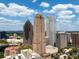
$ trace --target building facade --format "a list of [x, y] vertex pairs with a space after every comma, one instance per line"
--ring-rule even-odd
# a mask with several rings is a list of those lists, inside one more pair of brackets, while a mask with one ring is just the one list
[[60, 49], [67, 47], [67, 34], [64, 32], [58, 32], [57, 35], [57, 47]]
[[24, 39], [24, 43], [27, 44], [32, 45], [33, 35], [33, 27], [30, 21], [28, 20], [27, 20], [24, 25], [24, 34], [25, 38]]
[[10, 37], [7, 36], [7, 32], [3, 31], [1, 32], [0, 33], [0, 39], [8, 39]]
[[72, 43], [71, 34], [71, 32], [66, 32], [68, 40], [68, 43]]
[[15, 55], [19, 53], [19, 47], [15, 45], [12, 45], [12, 46], [5, 48], [4, 54], [5, 58], [7, 56]]
[[33, 51], [37, 52], [38, 54], [43, 55], [45, 52], [45, 44], [46, 46], [45, 42], [45, 38], [44, 40], [45, 35], [44, 26], [44, 17], [40, 14], [36, 14], [34, 18], [34, 33], [33, 46]]
[[73, 33], [71, 33], [72, 43], [73, 46], [77, 48], [79, 48], [79, 33], [75, 32]]
[[47, 18], [46, 25], [46, 29], [48, 38], [47, 42], [48, 40], [48, 44], [54, 46], [54, 45], [56, 41], [56, 21], [54, 16], [50, 16], [48, 17]]

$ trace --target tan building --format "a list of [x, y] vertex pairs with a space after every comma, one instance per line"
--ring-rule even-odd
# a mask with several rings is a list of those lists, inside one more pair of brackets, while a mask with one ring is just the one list
[[41, 55], [42, 57], [45, 52], [45, 44], [46, 46], [45, 42], [45, 38], [44, 40], [45, 35], [44, 26], [44, 17], [40, 14], [36, 14], [34, 18], [34, 33], [33, 46], [33, 51], [34, 51]]
[[57, 35], [57, 47], [60, 49], [67, 47], [67, 34], [64, 32], [58, 32]]

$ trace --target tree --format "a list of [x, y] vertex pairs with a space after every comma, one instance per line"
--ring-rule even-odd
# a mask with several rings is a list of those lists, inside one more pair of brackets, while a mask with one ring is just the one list
[[0, 44], [7, 44], [9, 43], [5, 40], [0, 40]]
[[20, 45], [20, 49], [30, 49], [28, 48], [32, 49], [30, 45], [22, 44]]
[[3, 58], [4, 58], [4, 53], [2, 52], [0, 52], [0, 59]]
[[72, 48], [73, 53], [77, 53], [78, 49], [76, 48]]

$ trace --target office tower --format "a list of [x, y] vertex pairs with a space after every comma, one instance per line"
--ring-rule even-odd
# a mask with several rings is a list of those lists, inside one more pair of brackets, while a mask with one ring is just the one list
[[48, 38], [47, 42], [48, 40], [48, 44], [54, 46], [54, 45], [56, 41], [56, 20], [54, 16], [50, 16], [48, 17], [47, 18], [46, 25], [46, 29]]
[[72, 34], [71, 32], [72, 44], [73, 46], [77, 48], [79, 48], [79, 33], [75, 32], [73, 32]]
[[27, 44], [32, 45], [33, 33], [33, 27], [30, 21], [28, 20], [27, 20], [24, 25], [24, 34], [25, 38], [24, 39], [24, 43]]
[[57, 35], [57, 47], [60, 49], [67, 47], [67, 34], [64, 32], [58, 32]]
[[40, 14], [36, 14], [34, 18], [34, 33], [33, 46], [33, 50], [39, 54], [42, 55], [45, 53], [45, 42], [44, 35], [45, 37], [44, 26], [44, 17]]

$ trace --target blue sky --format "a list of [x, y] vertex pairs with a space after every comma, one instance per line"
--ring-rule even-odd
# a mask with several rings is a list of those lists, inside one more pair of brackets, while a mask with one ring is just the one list
[[56, 16], [56, 30], [59, 31], [79, 31], [79, 0], [0, 0], [0, 31], [14, 31], [23, 30], [23, 26], [26, 20], [29, 19], [32, 23], [33, 24], [34, 19], [34, 15], [39, 12], [45, 17], [52, 15], [52, 16]]

